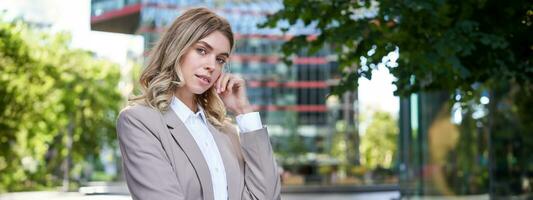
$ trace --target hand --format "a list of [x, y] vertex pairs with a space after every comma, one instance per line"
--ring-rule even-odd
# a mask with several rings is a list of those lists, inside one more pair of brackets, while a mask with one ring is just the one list
[[238, 115], [254, 111], [251, 106], [246, 95], [246, 88], [244, 79], [239, 76], [233, 74], [227, 73], [222, 73], [216, 81], [214, 86], [217, 93], [221, 98], [227, 109], [232, 112]]

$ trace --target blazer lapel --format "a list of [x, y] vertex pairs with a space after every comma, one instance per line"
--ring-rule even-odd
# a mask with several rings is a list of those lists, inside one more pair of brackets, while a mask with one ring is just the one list
[[210, 200], [214, 199], [214, 195], [212, 186], [212, 182], [208, 166], [196, 142], [188, 130], [185, 125], [171, 109], [163, 113], [167, 126], [170, 131], [172, 136], [184, 152], [192, 164], [195, 170], [200, 182], [203, 193], [204, 200]]
[[236, 157], [230, 148], [231, 148], [231, 143], [225, 133], [222, 133], [208, 122], [208, 127], [217, 145], [222, 158], [226, 173], [226, 177], [228, 190], [228, 199], [233, 200], [240, 199], [241, 190], [239, 191], [242, 179], [239, 175], [241, 173], [237, 170], [240, 170]]

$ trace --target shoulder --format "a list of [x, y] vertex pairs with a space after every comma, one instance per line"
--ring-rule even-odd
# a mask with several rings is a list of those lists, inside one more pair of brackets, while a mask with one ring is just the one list
[[136, 105], [131, 105], [126, 107], [122, 110], [120, 112], [117, 123], [126, 122], [124, 121], [135, 122], [148, 123], [151, 121], [156, 120], [160, 120], [160, 112], [157, 110], [146, 105], [140, 104], [134, 104]]

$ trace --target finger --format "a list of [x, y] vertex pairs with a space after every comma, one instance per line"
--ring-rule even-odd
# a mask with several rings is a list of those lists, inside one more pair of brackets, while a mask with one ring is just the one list
[[238, 79], [236, 77], [232, 77], [229, 81], [227, 86], [228, 92], [232, 93], [233, 92], [233, 88], [236, 86], [238, 86]]
[[225, 74], [225, 75], [222, 80], [220, 84], [222, 85], [220, 85], [220, 89], [221, 91], [219, 92], [225, 92], [226, 90], [227, 85], [230, 78], [231, 78], [231, 74]]
[[246, 84], [244, 79], [243, 79], [239, 76], [235, 79], [235, 83], [233, 87], [232, 88], [237, 90], [237, 92], [238, 92], [242, 95], [246, 96], [246, 87], [245, 83]]
[[220, 91], [221, 81], [222, 83], [223, 78], [225, 75], [225, 73], [221, 73], [217, 80], [216, 85], [216, 90], [218, 94]]

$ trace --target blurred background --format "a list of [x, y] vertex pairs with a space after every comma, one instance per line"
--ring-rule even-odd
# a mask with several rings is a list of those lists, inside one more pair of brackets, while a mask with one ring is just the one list
[[265, 0], [0, 0], [0, 199], [131, 199], [124, 181], [114, 123], [120, 110], [127, 105], [127, 97], [139, 93], [137, 81], [147, 59], [147, 53], [170, 23], [186, 9], [199, 6], [211, 8], [229, 21], [236, 36], [236, 46], [229, 63], [231, 72], [243, 75], [247, 81], [249, 98], [268, 128], [281, 173], [283, 199], [533, 199], [533, 115], [529, 107], [533, 104], [533, 48], [532, 35], [533, 3], [526, 1], [447, 1], [339, 0], [333, 1]]

